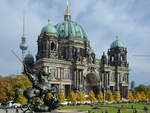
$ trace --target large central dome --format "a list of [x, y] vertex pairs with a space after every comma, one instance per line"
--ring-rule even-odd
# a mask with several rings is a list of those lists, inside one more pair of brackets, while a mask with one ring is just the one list
[[87, 36], [83, 29], [80, 25], [73, 21], [71, 21], [71, 16], [69, 12], [69, 10], [67, 7], [67, 11], [64, 17], [64, 21], [56, 25], [55, 26], [59, 35], [59, 38], [73, 38], [83, 40], [88, 41]]

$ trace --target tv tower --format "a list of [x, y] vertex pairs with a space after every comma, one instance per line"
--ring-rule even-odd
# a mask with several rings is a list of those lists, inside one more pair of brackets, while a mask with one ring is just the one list
[[25, 53], [28, 47], [26, 42], [25, 31], [25, 17], [23, 15], [23, 34], [21, 38], [21, 41], [20, 46], [19, 46], [22, 52], [22, 72], [24, 72], [24, 67], [23, 62], [24, 64], [24, 59]]

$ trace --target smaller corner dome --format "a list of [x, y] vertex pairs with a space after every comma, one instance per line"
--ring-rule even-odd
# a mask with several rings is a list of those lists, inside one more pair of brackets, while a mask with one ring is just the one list
[[95, 52], [94, 51], [92, 48], [91, 48], [88, 52], [89, 55]]
[[48, 23], [47, 25], [42, 28], [41, 33], [41, 34], [46, 33], [58, 34], [56, 28], [52, 25]]
[[110, 47], [113, 48], [119, 47], [120, 48], [124, 48], [125, 47], [123, 43], [117, 39], [116, 41], [115, 39], [114, 43], [113, 41]]
[[32, 54], [28, 53], [25, 57], [24, 59], [25, 63], [27, 61], [34, 61], [34, 56], [33, 58]]

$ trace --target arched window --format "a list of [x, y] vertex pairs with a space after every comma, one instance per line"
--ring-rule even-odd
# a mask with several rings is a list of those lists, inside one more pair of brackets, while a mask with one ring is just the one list
[[69, 73], [67, 71], [65, 74], [65, 79], [69, 79]]
[[53, 70], [51, 73], [52, 78], [56, 77], [55, 76], [55, 72]]
[[55, 45], [53, 41], [51, 44], [51, 50], [55, 50]]
[[69, 49], [67, 47], [65, 50], [65, 58], [68, 59], [69, 57]]
[[112, 63], [114, 61], [114, 57], [112, 55]]

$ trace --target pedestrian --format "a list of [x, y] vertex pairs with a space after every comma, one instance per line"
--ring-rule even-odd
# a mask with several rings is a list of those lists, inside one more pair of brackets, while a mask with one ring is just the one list
[[16, 113], [19, 113], [19, 111], [17, 107], [16, 109]]
[[8, 113], [8, 109], [6, 107], [6, 113]]
[[134, 108], [133, 113], [137, 113], [137, 110], [135, 109]]
[[121, 113], [121, 110], [119, 108], [117, 113]]

